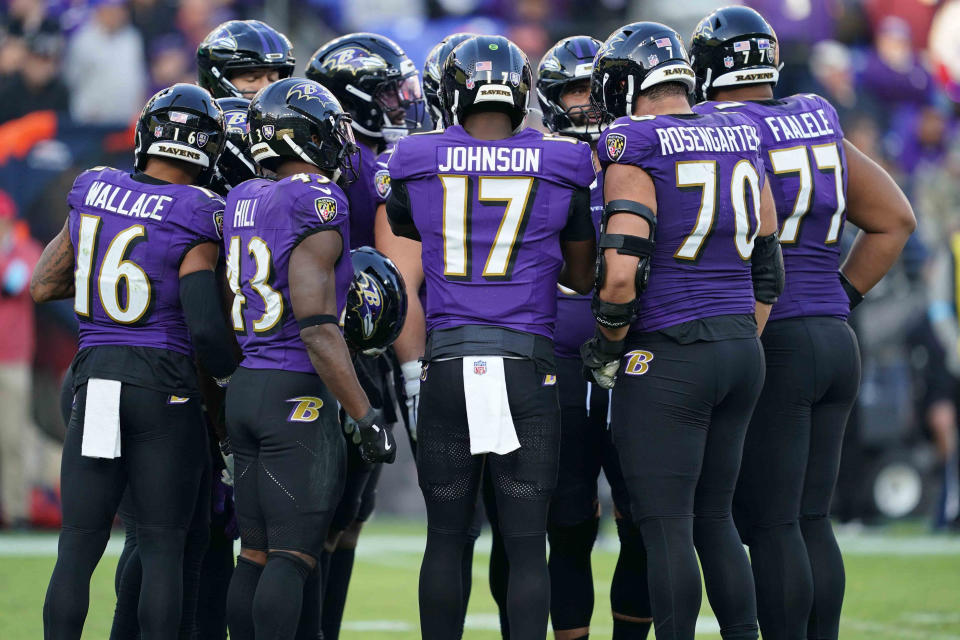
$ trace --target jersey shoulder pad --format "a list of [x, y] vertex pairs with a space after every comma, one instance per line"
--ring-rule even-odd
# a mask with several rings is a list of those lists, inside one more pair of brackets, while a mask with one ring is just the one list
[[638, 164], [647, 156], [654, 143], [656, 116], [635, 116], [618, 118], [602, 133], [597, 147], [598, 158], [603, 166], [614, 163], [627, 164]]

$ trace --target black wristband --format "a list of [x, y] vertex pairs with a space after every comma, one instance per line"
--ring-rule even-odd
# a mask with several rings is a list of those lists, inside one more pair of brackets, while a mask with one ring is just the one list
[[843, 273], [844, 272], [839, 272], [841, 284], [849, 300], [850, 309], [851, 311], [863, 301], [864, 295], [857, 290], [855, 286], [851, 283]]
[[319, 314], [298, 320], [298, 326], [300, 330], [310, 327], [325, 324], [340, 324], [336, 316], [327, 314]]

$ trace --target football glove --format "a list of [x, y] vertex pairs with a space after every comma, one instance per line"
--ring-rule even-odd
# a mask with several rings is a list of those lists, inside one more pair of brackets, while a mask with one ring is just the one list
[[589, 382], [594, 382], [604, 389], [613, 389], [617, 372], [619, 368], [619, 359], [624, 347], [624, 341], [611, 341], [597, 328], [595, 335], [582, 345], [580, 350], [583, 363], [583, 372], [585, 379]]
[[401, 372], [403, 376], [405, 392], [408, 423], [408, 427], [411, 439], [415, 442], [417, 438], [416, 434], [420, 389], [420, 385], [421, 365], [419, 361], [410, 361], [401, 365]]
[[225, 467], [221, 473], [221, 482], [227, 486], [232, 487], [234, 483], [234, 457], [230, 446], [229, 437], [219, 443], [219, 448]]
[[392, 463], [396, 457], [396, 444], [392, 432], [385, 426], [382, 412], [378, 409], [371, 408], [361, 420], [355, 420], [347, 414], [343, 424], [344, 431], [358, 447], [361, 458], [369, 464], [381, 463]]

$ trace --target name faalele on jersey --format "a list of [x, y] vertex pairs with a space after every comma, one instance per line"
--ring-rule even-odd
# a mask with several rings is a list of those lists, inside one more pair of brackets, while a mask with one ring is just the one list
[[68, 195], [70, 238], [76, 257], [74, 309], [79, 322], [79, 348], [110, 345], [162, 348], [190, 356], [193, 351], [179, 296], [179, 271], [181, 261], [190, 249], [204, 242], [219, 243], [224, 203], [219, 196], [201, 187], [164, 183], [140, 174], [133, 175], [113, 168], [99, 167], [80, 174]]
[[343, 248], [335, 267], [335, 283], [338, 318], [342, 316], [353, 272], [349, 251], [350, 235], [347, 197], [339, 187], [320, 175], [303, 173], [277, 181], [257, 179], [247, 181], [231, 190], [227, 198], [224, 220], [223, 240], [226, 250], [228, 283], [234, 293], [231, 321], [243, 353], [242, 367], [254, 369], [277, 369], [307, 373], [315, 373], [300, 335], [299, 328], [290, 303], [289, 278], [289, 261], [294, 250], [304, 239], [317, 232], [333, 230], [342, 236]]
[[759, 199], [764, 180], [764, 162], [759, 153], [760, 135], [751, 119], [735, 113], [621, 117], [603, 132], [597, 148], [602, 167], [615, 163], [632, 165], [643, 169], [654, 181], [657, 203], [656, 242], [648, 288], [640, 297], [639, 314], [632, 331], [655, 331], [699, 319], [724, 315], [753, 314], [755, 306], [749, 260], [759, 227]]
[[392, 183], [404, 182], [414, 223], [422, 238], [422, 258], [427, 291], [426, 319], [428, 331], [471, 324], [498, 326], [553, 338], [557, 303], [556, 283], [562, 263], [559, 234], [566, 227], [575, 190], [588, 188], [596, 177], [589, 145], [572, 139], [546, 135], [528, 128], [507, 139], [492, 141], [478, 141], [457, 125], [441, 131], [409, 136], [400, 140], [388, 164]]
[[693, 109], [702, 113], [739, 113], [751, 119], [760, 133], [762, 151], [777, 211], [786, 276], [785, 290], [771, 312], [770, 320], [802, 316], [831, 316], [845, 319], [849, 313], [849, 302], [837, 276], [841, 255], [841, 240], [845, 222], [847, 175], [843, 133], [836, 111], [826, 100], [816, 94], [799, 94], [782, 99], [742, 102], [704, 102]]

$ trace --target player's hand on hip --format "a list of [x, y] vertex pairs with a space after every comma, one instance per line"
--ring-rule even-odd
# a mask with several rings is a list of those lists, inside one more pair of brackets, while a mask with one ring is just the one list
[[396, 457], [396, 444], [392, 432], [385, 425], [382, 412], [378, 409], [371, 408], [363, 418], [356, 420], [347, 415], [344, 422], [344, 431], [358, 447], [361, 458], [369, 464], [381, 463], [392, 463]]

